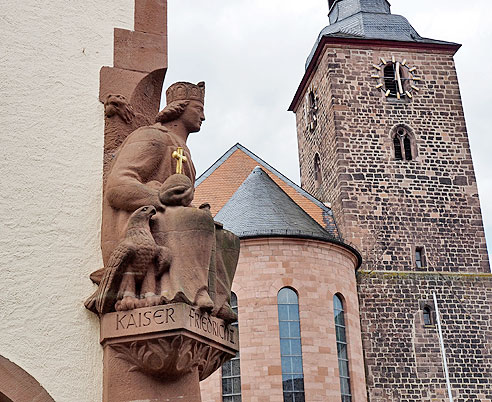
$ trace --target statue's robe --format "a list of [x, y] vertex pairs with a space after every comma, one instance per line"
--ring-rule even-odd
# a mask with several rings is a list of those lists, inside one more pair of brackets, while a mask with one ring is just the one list
[[164, 181], [176, 172], [176, 161], [171, 155], [178, 147], [182, 147], [187, 160], [183, 165], [182, 173], [189, 177], [193, 186], [195, 181], [195, 171], [189, 150], [185, 143], [158, 123], [152, 126], [141, 127], [129, 135], [121, 145], [108, 175], [104, 195], [102, 225], [102, 250], [105, 267], [113, 250], [124, 236], [130, 215], [137, 209], [146, 205], [153, 205], [159, 210], [151, 222], [151, 231], [158, 245], [165, 246], [171, 250], [172, 258], [170, 269], [162, 275], [157, 292], [161, 294], [167, 302], [178, 301], [195, 304], [197, 296], [202, 290], [208, 292], [215, 304], [214, 309], [215, 315], [222, 308], [229, 309], [231, 287], [239, 255], [239, 239], [233, 234], [223, 229], [220, 224], [215, 224], [209, 210], [182, 206], [166, 206], [163, 212], [159, 198], [159, 190]]
[[125, 233], [126, 225], [131, 214], [137, 209], [145, 205], [153, 205], [159, 210], [160, 205], [158, 193], [163, 182], [176, 171], [176, 159], [172, 158], [172, 154], [178, 147], [182, 147], [188, 162], [183, 164], [183, 174], [189, 177], [193, 185], [195, 181], [195, 169], [193, 165], [190, 152], [185, 142], [171, 133], [159, 123], [152, 126], [142, 127], [136, 130], [127, 137], [120, 147], [107, 178], [103, 203], [101, 245], [104, 264], [106, 265], [112, 252]]

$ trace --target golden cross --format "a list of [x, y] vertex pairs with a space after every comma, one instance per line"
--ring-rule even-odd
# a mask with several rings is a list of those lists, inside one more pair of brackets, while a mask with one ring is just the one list
[[182, 147], [178, 147], [177, 150], [172, 153], [172, 157], [176, 159], [177, 159], [176, 173], [178, 174], [182, 174], [183, 164], [183, 162], [187, 162], [187, 158], [184, 154], [183, 156], [183, 149]]

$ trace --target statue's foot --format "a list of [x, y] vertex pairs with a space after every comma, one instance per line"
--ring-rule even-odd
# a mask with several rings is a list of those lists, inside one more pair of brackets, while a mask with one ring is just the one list
[[231, 323], [237, 321], [238, 317], [237, 315], [232, 309], [228, 303], [225, 303], [219, 310], [216, 315], [219, 318], [223, 320], [227, 323]]
[[149, 307], [159, 305], [161, 304], [161, 296], [158, 296], [154, 294], [150, 294], [152, 295], [148, 295], [143, 298], [139, 300], [138, 305], [140, 307]]
[[131, 296], [125, 296], [125, 297], [117, 302], [115, 306], [115, 310], [118, 311], [125, 311], [134, 309], [139, 307], [139, 301], [140, 300], [135, 297]]
[[207, 291], [203, 289], [198, 292], [198, 293], [196, 297], [196, 304], [199, 309], [203, 311], [211, 312], [214, 306], [214, 304]]

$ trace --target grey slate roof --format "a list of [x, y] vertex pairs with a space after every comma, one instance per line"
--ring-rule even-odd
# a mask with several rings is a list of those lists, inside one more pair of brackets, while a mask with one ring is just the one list
[[324, 229], [330, 233], [333, 238], [342, 239], [341, 235], [339, 232], [334, 215], [330, 207], [329, 207], [306, 191], [255, 154], [238, 142], [227, 151], [210, 167], [195, 180], [195, 187], [197, 187], [205, 180], [213, 174], [215, 170], [221, 166], [237, 149], [243, 152], [258, 163], [261, 167], [265, 168], [301, 195], [315, 204], [321, 209], [324, 223]]
[[333, 236], [325, 230], [287, 195], [260, 167], [256, 167], [229, 200], [217, 214], [215, 220], [222, 223], [225, 229], [229, 230], [241, 238], [250, 237], [281, 236], [291, 236], [295, 237], [334, 240]]
[[359, 39], [373, 39], [434, 44], [458, 45], [454, 43], [442, 41], [421, 37], [404, 16], [391, 14], [389, 4], [386, 0], [339, 0], [332, 7], [330, 11], [330, 24], [322, 30], [306, 62], [306, 69], [312, 59], [317, 48], [323, 37], [339, 37]]

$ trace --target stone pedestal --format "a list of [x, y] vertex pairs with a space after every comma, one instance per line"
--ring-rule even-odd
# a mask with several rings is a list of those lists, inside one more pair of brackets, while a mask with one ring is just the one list
[[209, 376], [226, 361], [233, 357], [238, 349], [238, 337], [237, 328], [228, 326], [221, 320], [186, 304], [179, 303], [105, 314], [101, 319], [101, 343], [104, 349], [104, 402], [121, 402], [140, 401], [157, 402], [172, 401], [201, 402], [199, 382]]

